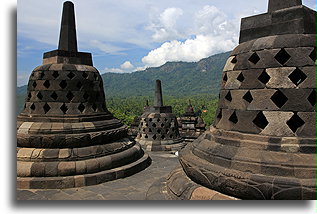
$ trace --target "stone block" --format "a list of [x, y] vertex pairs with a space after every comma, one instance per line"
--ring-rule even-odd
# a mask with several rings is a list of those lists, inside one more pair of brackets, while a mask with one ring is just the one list
[[85, 177], [82, 175], [78, 175], [74, 176], [74, 187], [81, 187], [86, 185], [85, 182]]
[[297, 68], [295, 67], [281, 67], [277, 68], [270, 68], [266, 69], [266, 73], [271, 77], [266, 85], [269, 88], [295, 88], [296, 86], [291, 80], [291, 79], [287, 77]]
[[98, 159], [87, 159], [89, 160], [85, 160], [87, 171], [87, 173], [92, 173], [96, 172], [100, 170], [100, 167]]
[[252, 102], [248, 105], [247, 110], [276, 110], [280, 109], [276, 105], [271, 99], [271, 98], [274, 94], [277, 91], [273, 89], [257, 89], [255, 90], [250, 90], [250, 92], [253, 98]]
[[41, 162], [33, 162], [32, 166], [31, 167], [31, 177], [44, 177], [45, 175], [45, 163]]
[[59, 149], [59, 151], [58, 158], [61, 159], [67, 159], [71, 157], [71, 149], [65, 148], [67, 149]]
[[76, 169], [75, 162], [71, 161], [62, 161], [64, 162], [59, 162], [58, 167], [58, 172], [59, 176], [65, 176], [74, 175], [76, 173]]
[[267, 122], [268, 120], [268, 124], [265, 128], [260, 134], [264, 135], [277, 136], [294, 136], [294, 134], [291, 129], [290, 129], [286, 123], [294, 114], [291, 112], [268, 111], [263, 111], [264, 117], [265, 115]]
[[17, 161], [17, 176], [20, 177], [30, 177], [31, 175], [31, 170], [33, 162]]
[[46, 162], [45, 165], [45, 176], [54, 177], [54, 176], [58, 176], [58, 166], [59, 162]]
[[87, 171], [86, 163], [83, 159], [82, 161], [75, 161], [76, 174], [85, 174]]
[[241, 84], [240, 89], [261, 89], [265, 88], [265, 84], [259, 81], [259, 77], [262, 73], [265, 70], [263, 69], [247, 69], [249, 70], [244, 70], [242, 71], [242, 75], [243, 75], [245, 79]]

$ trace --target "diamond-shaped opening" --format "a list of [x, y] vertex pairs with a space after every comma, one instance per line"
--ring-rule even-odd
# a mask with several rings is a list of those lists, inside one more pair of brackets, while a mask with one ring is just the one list
[[63, 113], [66, 114], [68, 109], [68, 108], [65, 104], [65, 102], [60, 108]]
[[300, 69], [296, 68], [288, 77], [296, 86], [300, 85], [307, 77]]
[[272, 95], [271, 99], [277, 107], [281, 108], [282, 107], [283, 107], [288, 100], [288, 98], [279, 90], [278, 90]]
[[145, 136], [146, 140], [148, 137], [147, 133]]
[[69, 79], [73, 79], [75, 76], [76, 75], [72, 72], [69, 72], [67, 76]]
[[44, 71], [40, 72], [40, 76], [39, 74], [41, 80], [42, 79], [43, 79], [45, 75]]
[[154, 134], [152, 138], [155, 140], [157, 139], [157, 136], [155, 135]]
[[36, 89], [37, 83], [35, 81], [34, 81], [32, 85], [34, 89], [35, 87]]
[[169, 120], [167, 119], [166, 117], [164, 120], [165, 122]]
[[237, 59], [236, 56], [231, 60], [231, 64], [232, 62], [233, 64], [237, 63]]
[[271, 77], [268, 75], [266, 71], [263, 71], [259, 77], [258, 76], [258, 80], [264, 84], [267, 84], [269, 81]]
[[65, 89], [67, 87], [67, 83], [66, 80], [62, 80], [59, 85], [62, 89]]
[[81, 113], [85, 110], [85, 106], [81, 103], [80, 105], [79, 103], [78, 109]]
[[269, 124], [264, 114], [262, 113], [264, 112], [259, 112], [256, 117], [253, 121], [254, 124], [258, 127], [262, 129], [266, 129], [264, 128]]
[[161, 121], [159, 117], [157, 120], [157, 122], [160, 122]]
[[82, 76], [84, 79], [88, 79], [88, 74], [85, 72], [83, 72]]
[[66, 96], [69, 101], [70, 101], [74, 98], [74, 94], [70, 91], [69, 91]]
[[281, 65], [284, 65], [291, 57], [283, 47], [276, 55], [275, 58]]
[[163, 122], [161, 125], [162, 129], [164, 126]]
[[51, 95], [51, 99], [52, 97], [55, 101], [58, 97], [58, 94], [57, 96], [56, 92], [53, 92]]
[[162, 140], [165, 139], [165, 135], [161, 135], [161, 138]]
[[253, 98], [249, 90], [243, 97], [243, 99], [247, 101], [249, 103], [251, 103], [253, 100]]
[[229, 121], [230, 121], [235, 124], [238, 123], [238, 119], [236, 113], [237, 112], [232, 112], [234, 113], [230, 116]]
[[158, 133], [160, 134], [161, 133], [161, 129], [158, 129], [157, 132]]
[[173, 135], [171, 134], [168, 136], [171, 138], [173, 138]]
[[82, 88], [83, 84], [80, 82], [79, 81], [76, 85], [77, 88], [80, 89]]
[[314, 89], [311, 93], [307, 99], [313, 107], [314, 106], [316, 105], [316, 90]]
[[237, 78], [238, 81], [243, 82], [245, 79], [242, 73], [242, 71]]
[[41, 92], [38, 92], [37, 96], [41, 101], [43, 98], [43, 96]]
[[34, 111], [35, 110], [35, 106], [33, 102], [32, 105], [31, 104], [30, 109]]
[[154, 123], [151, 125], [154, 127], [156, 127], [156, 124]]
[[219, 114], [218, 112], [217, 118], [220, 119], [222, 118], [222, 109], [219, 109]]
[[26, 100], [30, 100], [32, 96], [31, 93], [28, 93], [28, 99]]
[[147, 122], [145, 125], [147, 128], [149, 126]]
[[286, 122], [286, 123], [293, 132], [294, 133], [296, 133], [297, 129], [304, 125], [306, 123], [296, 114], [298, 113], [294, 113], [294, 114], [289, 121]]
[[24, 109], [26, 109], [26, 104], [24, 104]]
[[314, 48], [314, 49], [309, 56], [315, 63], [316, 61], [316, 48]]
[[152, 129], [150, 127], [149, 130], [150, 134], [152, 131]]
[[52, 75], [55, 79], [59, 76], [59, 72], [58, 71], [54, 71]]
[[43, 84], [45, 88], [49, 89], [48, 88], [50, 87], [50, 84], [49, 80], [46, 80]]
[[89, 97], [88, 93], [86, 91], [83, 96], [84, 100], [87, 101]]
[[151, 119], [150, 117], [149, 122], [152, 122], [152, 118]]
[[46, 102], [44, 106], [43, 107], [45, 115], [51, 108]]
[[248, 59], [251, 63], [256, 64], [260, 61], [260, 58], [256, 52], [254, 52], [250, 57], [249, 59]]
[[230, 90], [225, 97], [225, 99], [229, 101], [230, 103], [232, 100], [232, 98]]
[[225, 82], [228, 81], [228, 78], [226, 73], [223, 78], [224, 83]]
[[95, 103], [92, 105], [92, 108], [95, 112], [97, 109], [97, 105]]

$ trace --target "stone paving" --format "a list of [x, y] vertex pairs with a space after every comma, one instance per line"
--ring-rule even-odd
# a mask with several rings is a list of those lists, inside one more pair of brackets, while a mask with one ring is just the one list
[[56, 189], [39, 190], [31, 189], [25, 190], [17, 189], [16, 196], [17, 200], [144, 200], [147, 191], [154, 181], [168, 175], [172, 170], [180, 165], [177, 157], [173, 154], [165, 152], [148, 152], [152, 160], [152, 163], [149, 167], [142, 171], [129, 177], [112, 181], [97, 185], [78, 188], [64, 189]]

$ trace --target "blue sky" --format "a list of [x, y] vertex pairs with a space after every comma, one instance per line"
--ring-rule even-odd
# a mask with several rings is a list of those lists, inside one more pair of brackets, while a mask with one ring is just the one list
[[[143, 0], [73, 0], [75, 8], [78, 43], [79, 51], [89, 52], [93, 54], [94, 65], [101, 73], [110, 72], [116, 72], [120, 73], [131, 72], [149, 67], [159, 66], [168, 61], [197, 61], [208, 56], [233, 49], [238, 42], [240, 18], [266, 12], [268, 0], [254, 0], [250, 1], [242, 0]], [[17, 86], [25, 85], [32, 70], [42, 63], [43, 53], [57, 48], [63, 0], [18, 0], [17, 69]], [[316, 0], [303, 0], [304, 4], [311, 8], [316, 8]]]

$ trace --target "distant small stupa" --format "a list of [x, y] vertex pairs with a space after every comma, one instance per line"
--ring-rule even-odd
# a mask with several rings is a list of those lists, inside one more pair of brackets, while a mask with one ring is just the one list
[[176, 151], [184, 146], [184, 142], [179, 134], [177, 121], [176, 117], [172, 112], [172, 106], [163, 106], [163, 101], [161, 84], [161, 80], [156, 80], [155, 94], [154, 101], [154, 106], [147, 106], [144, 108], [144, 112], [141, 116], [139, 127], [139, 132], [136, 139], [142, 146], [142, 147], [148, 151]]
[[44, 54], [42, 65], [34, 69], [29, 80], [24, 109], [17, 119], [17, 188], [24, 189], [54, 189], [69, 188], [93, 185], [131, 175], [147, 167], [150, 163], [149, 157], [142, 149], [139, 144], [126, 138], [128, 128], [117, 119], [107, 110], [102, 79], [97, 69], [92, 66], [92, 58], [90, 53], [78, 52], [77, 45], [74, 6], [72, 2], [66, 1], [63, 6], [63, 11], [58, 49]]
[[192, 105], [190, 99], [187, 108], [186, 106], [185, 112], [182, 116], [178, 118], [179, 131], [181, 136], [185, 142], [192, 142], [200, 136], [205, 130], [205, 124], [202, 118], [198, 116], [195, 115], [194, 109]]

